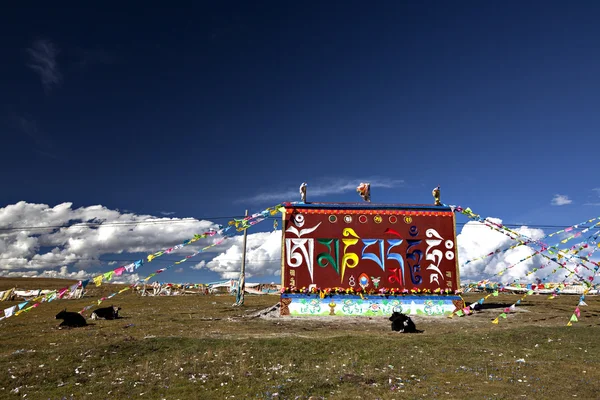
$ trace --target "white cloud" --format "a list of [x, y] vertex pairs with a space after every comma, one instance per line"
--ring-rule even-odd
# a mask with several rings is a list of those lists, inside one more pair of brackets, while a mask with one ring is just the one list
[[[84, 269], [102, 264], [99, 258], [103, 255], [129, 253], [149, 253], [178, 244], [217, 226], [210, 221], [202, 221], [191, 218], [158, 218], [148, 215], [126, 214], [98, 205], [73, 209], [71, 203], [64, 203], [51, 207], [45, 204], [31, 204], [23, 201], [0, 209], [0, 269], [5, 271], [46, 270], [66, 265], [79, 269]], [[202, 240], [185, 248], [188, 252], [207, 244], [207, 240]]]
[[166, 216], [174, 215], [176, 213], [174, 212], [161, 211], [160, 214]]
[[90, 274], [88, 272], [81, 270], [70, 273], [67, 266], [63, 266], [56, 270], [52, 270], [36, 271], [32, 270], [28, 271], [12, 271], [0, 270], [0, 276], [5, 277], [21, 277], [44, 278], [54, 278], [65, 279], [82, 280], [90, 278]]
[[[372, 189], [381, 188], [392, 188], [402, 186], [405, 182], [402, 180], [377, 177], [372, 178], [354, 179], [344, 179], [340, 178], [325, 180], [314, 183], [308, 182], [307, 193], [307, 202], [312, 198], [316, 198], [334, 194], [356, 191], [357, 186], [362, 182], [370, 182]], [[300, 200], [299, 190], [300, 182], [296, 187], [275, 192], [271, 191], [255, 195], [249, 198], [245, 198], [238, 201], [239, 202], [261, 203], [266, 202], [280, 202], [285, 201]], [[360, 199], [357, 194], [357, 201]]]
[[30, 61], [28, 66], [40, 76], [44, 88], [47, 92], [51, 90], [53, 86], [59, 85], [62, 80], [62, 76], [59, 70], [57, 58], [59, 53], [59, 50], [53, 42], [49, 40], [36, 40], [31, 47], [26, 50], [30, 57]]
[[195, 265], [194, 265], [190, 268], [196, 270], [200, 270], [204, 268], [205, 268], [206, 264], [206, 262], [207, 261], [203, 260], [201, 261]]
[[[597, 201], [587, 202], [582, 205], [587, 206], [600, 206], [600, 202], [596, 200]], [[597, 198], [598, 198], [600, 198], [600, 188], [593, 188], [592, 191], [596, 193]]]
[[[38, 271], [34, 270], [22, 271], [12, 271], [0, 270], [0, 277], [9, 277], [18, 278], [22, 277], [31, 278], [46, 278], [61, 279], [80, 280], [91, 279], [96, 275], [83, 270], [73, 271], [69, 271], [67, 266], [63, 266], [56, 270], [48, 270]], [[112, 284], [131, 284], [137, 282], [142, 278], [136, 273], [113, 278], [110, 282]]]
[[[247, 235], [246, 261], [245, 269], [247, 277], [266, 275], [269, 276], [280, 275], [281, 271], [281, 230], [270, 232], [261, 232]], [[236, 236], [226, 241], [228, 247], [218, 255], [208, 262], [202, 261], [191, 268], [198, 270], [201, 269], [207, 269], [219, 273], [223, 279], [234, 279], [239, 277], [241, 267], [243, 236]]]
[[113, 278], [110, 283], [115, 284], [131, 284], [136, 283], [141, 280], [139, 274], [135, 273], [136, 274], [122, 275], [123, 276]]
[[[562, 282], [569, 273], [568, 270], [540, 255], [536, 255], [526, 261], [520, 262], [521, 260], [534, 253], [539, 247], [532, 248], [525, 245], [519, 246], [507, 251], [502, 251], [497, 254], [481, 259], [480, 258], [498, 249], [503, 250], [509, 248], [518, 242], [478, 222], [471, 221], [467, 223], [457, 237], [461, 278], [462, 282], [478, 281], [488, 279], [493, 282], [511, 283], [517, 279], [522, 283], [533, 283], [539, 279], [545, 282]], [[536, 240], [542, 238], [545, 234], [543, 230], [524, 226], [513, 230], [527, 237]], [[589, 275], [588, 271], [574, 263], [567, 263], [567, 268], [576, 271], [582, 276]], [[501, 224], [501, 220], [488, 218], [491, 221]], [[527, 276], [534, 268], [539, 269]], [[572, 277], [567, 281], [574, 281], [576, 277]], [[570, 245], [561, 245], [560, 248], [564, 248]], [[502, 275], [495, 275], [502, 271], [504, 271]], [[475, 259], [479, 259], [472, 262], [466, 262]], [[544, 254], [549, 255], [546, 251]]]
[[572, 201], [567, 195], [555, 194], [551, 202], [552, 206], [560, 206], [567, 205], [572, 203]]
[[[529, 246], [519, 246], [511, 250], [465, 264], [466, 262], [493, 252], [498, 249], [504, 249], [518, 243], [505, 235], [490, 228], [479, 222], [471, 221], [464, 225], [460, 233], [457, 237], [461, 281], [477, 281], [485, 279], [505, 282], [524, 277], [529, 270], [538, 266], [543, 262], [541, 256], [536, 256], [509, 269], [501, 276], [494, 275], [521, 260], [534, 252]], [[538, 239], [544, 236], [543, 230], [524, 227], [513, 230], [532, 239]], [[490, 222], [501, 223], [501, 220], [489, 218]]]

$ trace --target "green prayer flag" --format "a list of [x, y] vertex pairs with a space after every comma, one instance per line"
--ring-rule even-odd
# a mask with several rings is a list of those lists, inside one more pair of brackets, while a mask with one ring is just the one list
[[578, 322], [578, 320], [575, 314], [573, 314], [570, 319], [571, 322]]

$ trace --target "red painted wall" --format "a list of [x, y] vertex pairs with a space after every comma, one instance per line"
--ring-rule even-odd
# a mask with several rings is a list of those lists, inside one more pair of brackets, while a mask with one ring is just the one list
[[454, 214], [450, 211], [423, 211], [404, 209], [392, 209], [378, 210], [370, 208], [341, 210], [335, 209], [304, 208], [299, 205], [286, 207], [283, 226], [284, 231], [282, 281], [284, 287], [308, 288], [312, 284], [321, 289], [339, 287], [369, 290], [385, 288], [410, 289], [458, 289], [459, 282], [456, 247]]

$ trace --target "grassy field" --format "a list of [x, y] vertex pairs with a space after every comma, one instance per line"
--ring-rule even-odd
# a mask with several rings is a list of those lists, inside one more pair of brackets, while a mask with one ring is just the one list
[[[570, 327], [565, 327], [578, 301], [577, 296], [561, 296], [551, 301], [545, 296], [530, 296], [507, 318], [494, 325], [490, 322], [519, 297], [508, 295], [488, 298], [486, 309], [474, 315], [460, 318], [416, 317], [415, 322], [425, 333], [408, 335], [391, 332], [388, 318], [252, 318], [253, 313], [277, 303], [276, 296], [246, 297], [246, 306], [233, 308], [231, 296], [140, 297], [128, 292], [114, 298], [112, 303], [122, 306], [122, 319], [111, 321], [91, 321], [88, 327], [66, 330], [55, 329], [60, 322], [53, 317], [62, 308], [77, 311], [119, 288], [106, 285], [91, 291], [94, 297], [45, 303], [28, 313], [0, 321], [1, 398], [54, 399], [112, 399], [135, 398], [166, 399], [408, 399], [425, 398], [478, 399], [565, 398], [595, 399], [600, 396], [600, 371], [597, 367], [600, 353], [600, 298], [588, 297], [579, 322]], [[18, 285], [22, 288], [56, 288], [66, 286], [65, 282], [46, 281]], [[0, 290], [15, 283], [0, 279]], [[470, 295], [465, 300], [474, 302], [482, 296]], [[3, 309], [16, 303], [3, 303]]]

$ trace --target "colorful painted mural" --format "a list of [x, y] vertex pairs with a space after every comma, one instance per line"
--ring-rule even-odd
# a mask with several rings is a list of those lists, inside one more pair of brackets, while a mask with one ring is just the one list
[[411, 315], [434, 316], [450, 316], [456, 309], [460, 310], [464, 304], [460, 296], [430, 296], [424, 295], [410, 296], [378, 296], [336, 295], [323, 297], [311, 294], [307, 295], [297, 294], [282, 294], [280, 312], [282, 316], [389, 316], [396, 311]]
[[456, 246], [454, 213], [449, 207], [425, 205], [387, 205], [364, 203], [338, 204], [321, 203], [284, 204], [283, 229], [282, 280], [283, 292], [314, 290], [320, 291], [333, 288], [350, 289], [355, 292], [370, 293], [388, 293], [393, 290], [415, 293], [452, 293], [459, 288], [459, 282]]

